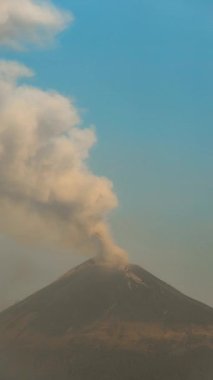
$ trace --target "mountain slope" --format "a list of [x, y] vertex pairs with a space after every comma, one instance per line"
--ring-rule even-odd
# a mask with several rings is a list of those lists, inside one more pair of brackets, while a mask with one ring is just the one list
[[136, 265], [117, 266], [113, 267], [97, 260], [91, 260], [72, 270], [49, 286], [0, 314], [0, 380], [67, 380], [100, 379], [113, 380], [136, 379], [153, 380], [213, 380], [213, 309], [187, 297]]

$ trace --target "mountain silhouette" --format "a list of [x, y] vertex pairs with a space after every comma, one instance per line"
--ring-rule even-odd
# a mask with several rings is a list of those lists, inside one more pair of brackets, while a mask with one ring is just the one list
[[110, 265], [98, 259], [91, 259], [70, 271], [52, 284], [6, 310], [0, 314], [0, 380], [213, 380], [213, 309], [184, 295], [137, 265]]

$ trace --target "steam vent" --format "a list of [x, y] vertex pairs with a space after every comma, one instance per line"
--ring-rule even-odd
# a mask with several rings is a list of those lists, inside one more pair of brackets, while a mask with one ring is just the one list
[[213, 309], [186, 296], [155, 277], [137, 265], [124, 265], [113, 267], [97, 260], [92, 259], [70, 271], [57, 281], [0, 314], [0, 380], [213, 380]]

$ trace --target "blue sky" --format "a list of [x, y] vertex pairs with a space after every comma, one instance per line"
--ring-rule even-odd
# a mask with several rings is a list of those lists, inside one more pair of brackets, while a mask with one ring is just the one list
[[71, 28], [61, 35], [54, 47], [39, 51], [35, 49], [24, 53], [4, 51], [4, 58], [20, 60], [37, 72], [33, 83], [45, 89], [54, 89], [74, 98], [85, 125], [95, 124], [99, 141], [90, 158], [90, 165], [97, 174], [104, 175], [112, 179], [121, 204], [111, 217], [112, 227], [115, 236], [121, 245], [128, 249], [131, 260], [140, 264], [191, 295], [212, 304], [213, 233], [212, 172], [213, 161], [212, 148], [213, 30], [213, 4], [209, 1], [187, 1], [123, 0], [101, 2], [97, 0], [59, 0], [54, 3], [71, 10], [75, 16], [75, 21]]

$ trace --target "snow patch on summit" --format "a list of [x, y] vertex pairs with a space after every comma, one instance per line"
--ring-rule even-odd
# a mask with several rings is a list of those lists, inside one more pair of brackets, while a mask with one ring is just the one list
[[131, 290], [133, 285], [139, 286], [137, 285], [145, 285], [145, 284], [142, 278], [138, 276], [127, 268], [126, 267], [125, 274], [126, 275], [128, 282], [128, 286]]

